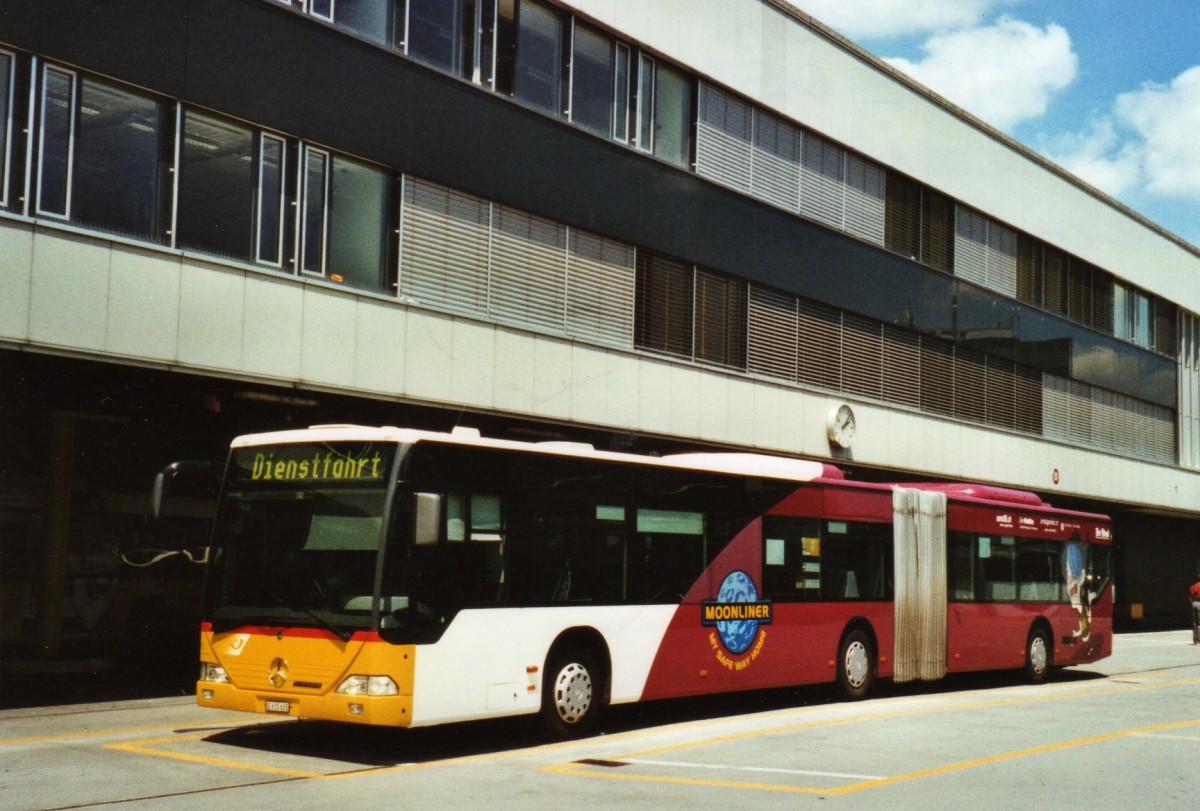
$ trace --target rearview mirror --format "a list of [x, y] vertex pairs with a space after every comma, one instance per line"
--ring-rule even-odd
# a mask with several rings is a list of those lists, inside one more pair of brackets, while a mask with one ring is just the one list
[[415, 546], [436, 545], [440, 539], [442, 504], [442, 495], [433, 493], [414, 493], [414, 529], [413, 542]]
[[152, 487], [151, 502], [151, 514], [156, 520], [163, 515], [165, 506], [173, 496], [184, 496], [210, 499], [215, 497], [218, 487], [218, 465], [212, 462], [202, 461], [182, 461], [169, 464], [156, 474]]

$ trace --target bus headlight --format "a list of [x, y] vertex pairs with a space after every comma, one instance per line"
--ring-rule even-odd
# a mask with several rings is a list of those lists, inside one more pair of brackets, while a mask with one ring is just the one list
[[200, 669], [199, 680], [203, 681], [226, 684], [230, 681], [227, 673], [225, 669], [218, 665], [206, 662], [201, 662]]
[[359, 696], [378, 696], [399, 695], [398, 686], [390, 676], [384, 676], [353, 675], [344, 679], [335, 692], [341, 694]]

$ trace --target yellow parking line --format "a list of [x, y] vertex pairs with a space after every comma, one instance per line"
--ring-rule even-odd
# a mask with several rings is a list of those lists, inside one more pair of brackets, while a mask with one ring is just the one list
[[205, 764], [229, 767], [297, 778], [316, 778], [324, 776], [320, 773], [260, 765], [214, 757], [177, 752], [152, 747], [152, 745], [182, 741], [203, 739], [208, 733], [198, 735], [176, 736], [126, 743], [107, 744], [105, 748]]
[[234, 728], [262, 722], [259, 718], [248, 719], [242, 714], [225, 723], [209, 721], [204, 723], [172, 724], [163, 724], [147, 726], [103, 729], [78, 732], [5, 739], [0, 739], [0, 746], [16, 745], [61, 740], [67, 740], [116, 735], [141, 734], [168, 729], [211, 729], [215, 726], [222, 726], [226, 728]]

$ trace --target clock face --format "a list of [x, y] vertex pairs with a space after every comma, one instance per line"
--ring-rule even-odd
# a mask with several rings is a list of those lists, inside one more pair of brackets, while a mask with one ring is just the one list
[[843, 404], [831, 410], [828, 418], [827, 433], [830, 442], [842, 448], [848, 448], [852, 442], [854, 437], [856, 426], [855, 416], [850, 406]]

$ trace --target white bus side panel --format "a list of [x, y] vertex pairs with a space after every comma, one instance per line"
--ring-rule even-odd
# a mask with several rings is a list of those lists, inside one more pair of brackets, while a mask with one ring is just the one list
[[416, 647], [412, 726], [471, 720], [483, 717], [535, 713], [540, 708], [546, 657], [555, 639], [566, 629], [587, 628], [596, 630], [607, 644], [612, 664], [611, 703], [628, 703], [639, 699], [667, 628], [679, 605], [641, 605], [464, 610], [458, 614], [443, 637], [435, 644]]

